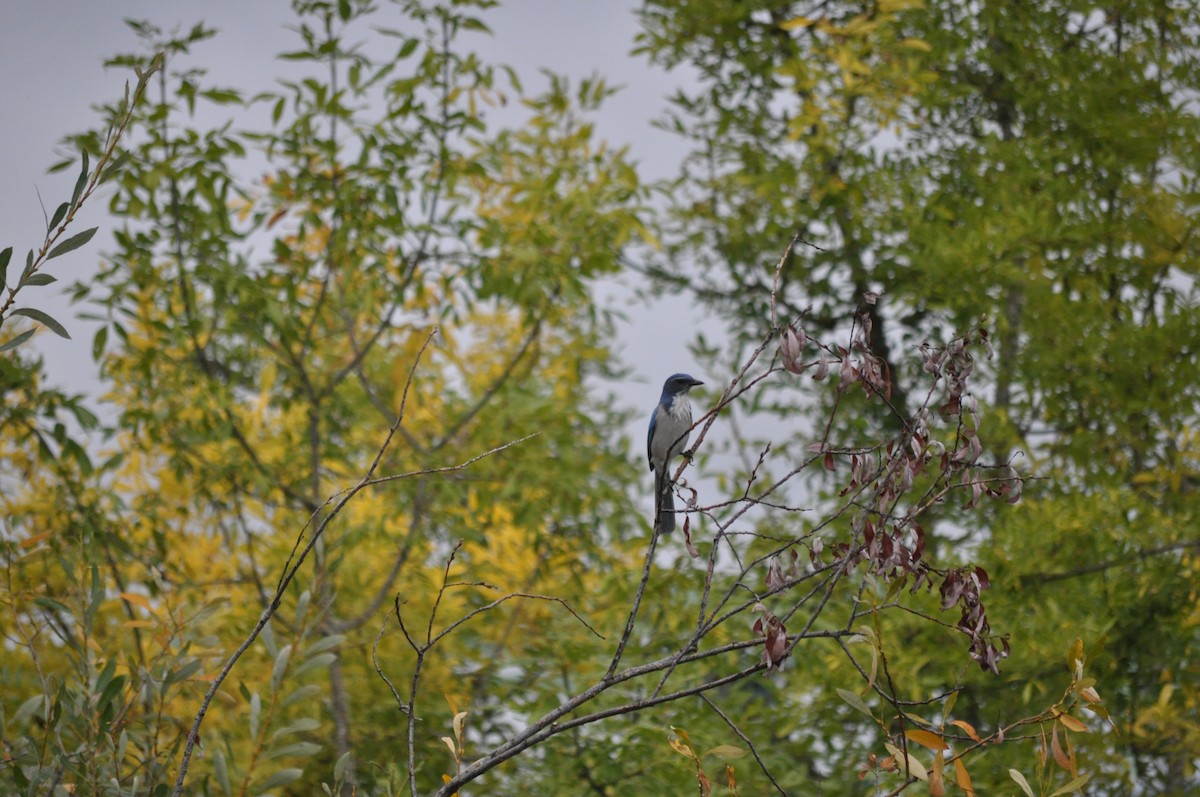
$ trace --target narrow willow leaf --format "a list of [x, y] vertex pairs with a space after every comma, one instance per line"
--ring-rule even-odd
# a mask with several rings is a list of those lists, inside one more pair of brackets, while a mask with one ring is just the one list
[[110, 163], [101, 176], [100, 181], [102, 183], [112, 178], [115, 174], [119, 172], [128, 161], [130, 157], [129, 152], [123, 152]]
[[85, 149], [81, 151], [82, 158], [81, 172], [78, 178], [72, 195], [71, 204], [72, 207], [77, 206], [80, 198], [86, 185], [88, 177], [88, 168], [89, 164], [87, 151]]
[[333, 634], [320, 639], [305, 650], [305, 655], [309, 656], [331, 649], [340, 645], [345, 641], [345, 635], [339, 634]]
[[214, 771], [219, 786], [226, 795], [231, 793], [230, 783], [227, 764], [223, 751], [218, 748], [214, 754]]
[[1082, 786], [1090, 780], [1091, 774], [1086, 774], [1078, 777], [1051, 793], [1048, 797], [1060, 797], [1071, 792], [1080, 791]]
[[43, 273], [35, 273], [28, 276], [20, 283], [19, 288], [26, 285], [33, 286], [42, 286], [50, 284], [58, 280], [54, 276]]
[[1017, 783], [1028, 797], [1034, 797], [1033, 791], [1022, 773], [1015, 769], [1009, 769], [1009, 774], [1013, 781]]
[[108, 326], [102, 326], [97, 331], [93, 339], [92, 352], [94, 360], [99, 360], [104, 353], [108, 335]]
[[303, 675], [314, 670], [321, 669], [327, 669], [336, 659], [336, 654], [327, 652], [314, 655], [309, 658], [296, 668], [292, 674], [293, 678], [298, 678]]
[[0, 290], [6, 286], [6, 281], [7, 269], [14, 249], [10, 246], [0, 252]]
[[60, 221], [64, 218], [69, 208], [69, 203], [63, 203], [59, 205], [51, 219], [48, 226], [48, 230], [51, 230], [58, 225]]
[[347, 751], [337, 761], [334, 768], [334, 776], [335, 782], [339, 782], [343, 779], [345, 771], [350, 759], [351, 752]]
[[11, 721], [14, 725], [19, 725], [34, 715], [34, 713], [42, 709], [46, 699], [44, 695], [36, 695], [24, 701], [14, 714]]
[[905, 736], [915, 743], [935, 751], [944, 751], [949, 749], [948, 745], [941, 737], [934, 733], [920, 729], [911, 729], [905, 731]]
[[740, 747], [729, 744], [721, 744], [703, 753], [705, 757], [712, 756], [727, 760], [740, 758], [746, 755], [747, 751]]
[[928, 782], [929, 778], [928, 771], [924, 765], [911, 754], [906, 754], [901, 749], [890, 743], [885, 743], [884, 746], [886, 750], [899, 761], [902, 767], [906, 765], [906, 770], [908, 774], [922, 781]]
[[281, 648], [275, 659], [271, 681], [272, 690], [277, 690], [284, 674], [286, 672], [293, 648], [290, 644]]
[[286, 707], [302, 702], [310, 701], [317, 697], [321, 692], [321, 687], [316, 684], [309, 684], [300, 687], [289, 693], [281, 702], [281, 706]]
[[25, 342], [36, 332], [36, 328], [25, 331], [14, 337], [0, 346], [0, 353], [13, 349]]
[[42, 311], [30, 308], [23, 308], [12, 311], [12, 315], [21, 315], [35, 320], [41, 323], [56, 334], [63, 338], [70, 339], [70, 336], [62, 325], [56, 320]]
[[842, 689], [837, 689], [836, 692], [842, 700], [852, 707], [870, 717], [873, 717], [872, 712], [859, 695], [848, 690]]
[[203, 663], [200, 659], [193, 659], [185, 664], [177, 670], [168, 673], [164, 681], [166, 685], [183, 682], [202, 669]]
[[298, 768], [287, 768], [274, 773], [255, 788], [260, 791], [265, 791], [294, 782], [300, 778], [303, 774], [303, 770]]
[[268, 760], [291, 756], [296, 757], [307, 757], [319, 753], [322, 749], [322, 745], [311, 742], [297, 742], [295, 743], [271, 749], [265, 756]]
[[289, 734], [307, 732], [316, 730], [321, 726], [318, 720], [310, 718], [301, 718], [286, 726], [275, 731], [271, 736], [272, 741]]
[[258, 692], [254, 692], [251, 699], [248, 717], [248, 724], [251, 738], [257, 738], [261, 713], [261, 699]]
[[94, 227], [90, 229], [80, 232], [55, 246], [47, 256], [47, 260], [54, 258], [74, 250], [82, 246], [92, 239], [98, 228]]

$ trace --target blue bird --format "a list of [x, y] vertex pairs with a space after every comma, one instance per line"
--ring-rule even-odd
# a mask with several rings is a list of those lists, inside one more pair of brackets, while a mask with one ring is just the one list
[[686, 393], [693, 387], [704, 383], [687, 374], [677, 373], [666, 379], [661, 396], [651, 415], [648, 432], [648, 457], [650, 469], [655, 473], [655, 528], [662, 533], [671, 533], [676, 525], [674, 496], [668, 469], [672, 460], [683, 452], [687, 444], [693, 422], [691, 405]]

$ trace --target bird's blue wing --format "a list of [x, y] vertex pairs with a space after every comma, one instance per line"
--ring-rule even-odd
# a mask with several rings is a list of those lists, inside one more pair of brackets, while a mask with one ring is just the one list
[[650, 468], [653, 471], [653, 463], [652, 448], [657, 422], [658, 410], [657, 405], [651, 414], [648, 431], [647, 444], [647, 455]]

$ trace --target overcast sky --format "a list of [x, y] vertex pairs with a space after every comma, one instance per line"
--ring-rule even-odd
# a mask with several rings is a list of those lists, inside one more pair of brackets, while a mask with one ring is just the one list
[[[39, 245], [44, 224], [38, 192], [48, 212], [69, 196], [77, 171], [46, 175], [46, 167], [59, 160], [59, 144], [64, 135], [95, 125], [98, 118], [91, 106], [120, 97], [128, 72], [101, 67], [104, 59], [117, 53], [140, 51], [140, 44], [123, 19], [145, 19], [165, 29], [204, 21], [220, 34], [196, 46], [190, 62], [207, 69], [213, 83], [254, 90], [268, 86], [278, 70], [273, 56], [296, 46], [296, 36], [284, 27], [294, 18], [284, 0], [209, 0], [205, 2], [39, 0], [5, 3], [0, 31], [0, 88], [5, 122], [0, 131], [0, 247], [14, 246], [13, 270], [18, 270], [28, 249]], [[538, 69], [544, 67], [577, 79], [598, 73], [624, 89], [607, 102], [597, 124], [599, 135], [614, 144], [628, 144], [646, 179], [658, 179], [676, 172], [681, 142], [650, 125], [666, 108], [665, 100], [683, 78], [649, 66], [644, 59], [629, 55], [638, 26], [632, 11], [637, 3], [606, 0], [513, 0], [483, 15], [495, 34], [472, 45], [487, 60], [511, 64], [521, 76], [528, 93], [542, 87]], [[106, 197], [98, 194], [81, 213], [73, 230], [99, 225], [100, 231], [88, 246], [53, 262], [49, 271], [61, 280], [53, 286], [23, 289], [18, 305], [48, 310], [66, 325], [74, 339], [63, 342], [44, 330], [35, 337], [36, 346], [45, 354], [52, 381], [73, 391], [92, 391], [96, 384], [89, 346], [95, 328], [73, 316], [80, 308], [69, 307], [59, 288], [94, 271], [101, 252], [110, 250], [112, 224], [105, 216]], [[635, 285], [618, 298], [632, 320], [621, 329], [619, 351], [634, 373], [631, 383], [613, 386], [631, 406], [651, 405], [666, 374], [695, 369], [685, 345], [703, 319], [691, 304], [678, 298], [628, 305]], [[605, 288], [607, 302], [623, 290]]]

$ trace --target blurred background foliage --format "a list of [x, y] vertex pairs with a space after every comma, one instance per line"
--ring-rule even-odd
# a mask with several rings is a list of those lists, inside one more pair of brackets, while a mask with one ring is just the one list
[[[995, 346], [974, 382], [987, 455], [1032, 476], [1020, 505], [942, 506], [927, 527], [938, 562], [979, 564], [990, 574], [989, 619], [1014, 650], [996, 678], [968, 661], [961, 635], [906, 612], [876, 612], [855, 660], [886, 659], [888, 689], [934, 726], [957, 718], [984, 736], [1058, 702], [1072, 678], [1075, 637], [1113, 723], [1086, 712], [1087, 732], [1053, 718], [963, 759], [978, 794], [1028, 791], [1049, 795], [1087, 775], [1086, 794], [1186, 795], [1200, 784], [1196, 483], [1197, 315], [1200, 9], [1182, 0], [921, 3], [914, 0], [806, 3], [646, 0], [636, 47], [652, 68], [690, 67], [699, 76], [663, 113], [687, 152], [676, 180], [649, 186], [623, 149], [597, 139], [589, 119], [613, 90], [599, 78], [574, 85], [554, 76], [541, 94], [462, 47], [460, 33], [486, 29], [487, 2], [396, 2], [405, 24], [382, 29], [371, 3], [295, 2], [296, 49], [278, 56], [306, 73], [263, 95], [209, 83], [192, 48], [217, 33], [201, 24], [178, 34], [135, 22], [142, 49], [112, 61], [141, 71], [142, 101], [110, 104], [96, 127], [68, 139], [111, 185], [100, 272], [72, 289], [100, 326], [90, 345], [103, 373], [102, 396], [70, 396], [45, 385], [41, 361], [24, 344], [37, 304], [54, 268], [7, 268], [0, 335], [0, 425], [4, 638], [0, 781], [6, 794], [166, 794], [174, 780], [183, 739], [208, 682], [268, 605], [283, 563], [309, 518], [371, 466], [425, 339], [437, 334], [415, 371], [399, 438], [380, 462], [381, 475], [451, 466], [530, 433], [538, 436], [455, 474], [428, 474], [372, 488], [341, 514], [209, 711], [187, 794], [406, 792], [406, 722], [373, 668], [372, 651], [393, 683], [411, 678], [411, 650], [379, 627], [398, 594], [406, 617], [428, 618], [453, 544], [464, 541], [438, 614], [448, 622], [509, 591], [562, 596], [610, 641], [622, 628], [649, 533], [640, 442], [614, 434], [627, 420], [607, 385], [622, 368], [608, 344], [617, 320], [594, 301], [599, 280], [639, 270], [649, 289], [688, 295], [723, 323], [698, 333], [694, 352], [706, 374], [727, 374], [768, 331], [775, 265], [795, 233], [776, 297], [783, 315], [827, 339], [845, 332], [861, 295], [871, 291], [872, 347], [888, 363], [901, 416], [922, 403], [919, 348], [981, 323]], [[424, 666], [416, 744], [419, 788], [432, 793], [456, 764], [444, 742], [458, 708], [467, 711], [466, 761], [601, 676], [612, 651], [556, 603], [517, 600], [460, 628]], [[879, 763], [900, 730], [838, 644], [802, 644], [783, 672], [714, 692], [788, 794], [888, 794], [904, 781]], [[698, 788], [692, 750], [719, 792], [731, 765], [738, 794], [774, 789], [724, 719], [697, 699], [574, 730], [505, 765], [480, 787], [497, 794], [682, 794]], [[739, 451], [801, 452], [832, 408], [836, 390], [775, 379], [746, 399], [756, 419], [729, 444]], [[675, 545], [659, 561], [635, 638], [639, 657], [666, 655], [692, 630], [703, 572]], [[834, 418], [833, 438], [866, 442], [894, 430], [896, 418], [849, 397]], [[753, 516], [756, 531], [783, 537], [811, 532], [812, 518], [768, 510]], [[702, 451], [702, 472], [735, 491], [753, 466]], [[485, 122], [485, 108], [521, 102], [527, 121], [506, 129]], [[822, 622], [836, 628], [857, 598], [845, 589]], [[837, 491], [836, 475], [812, 486], [816, 506]], [[937, 598], [918, 593], [905, 606], [937, 615]], [[946, 792], [968, 793], [967, 779], [947, 768]]]

